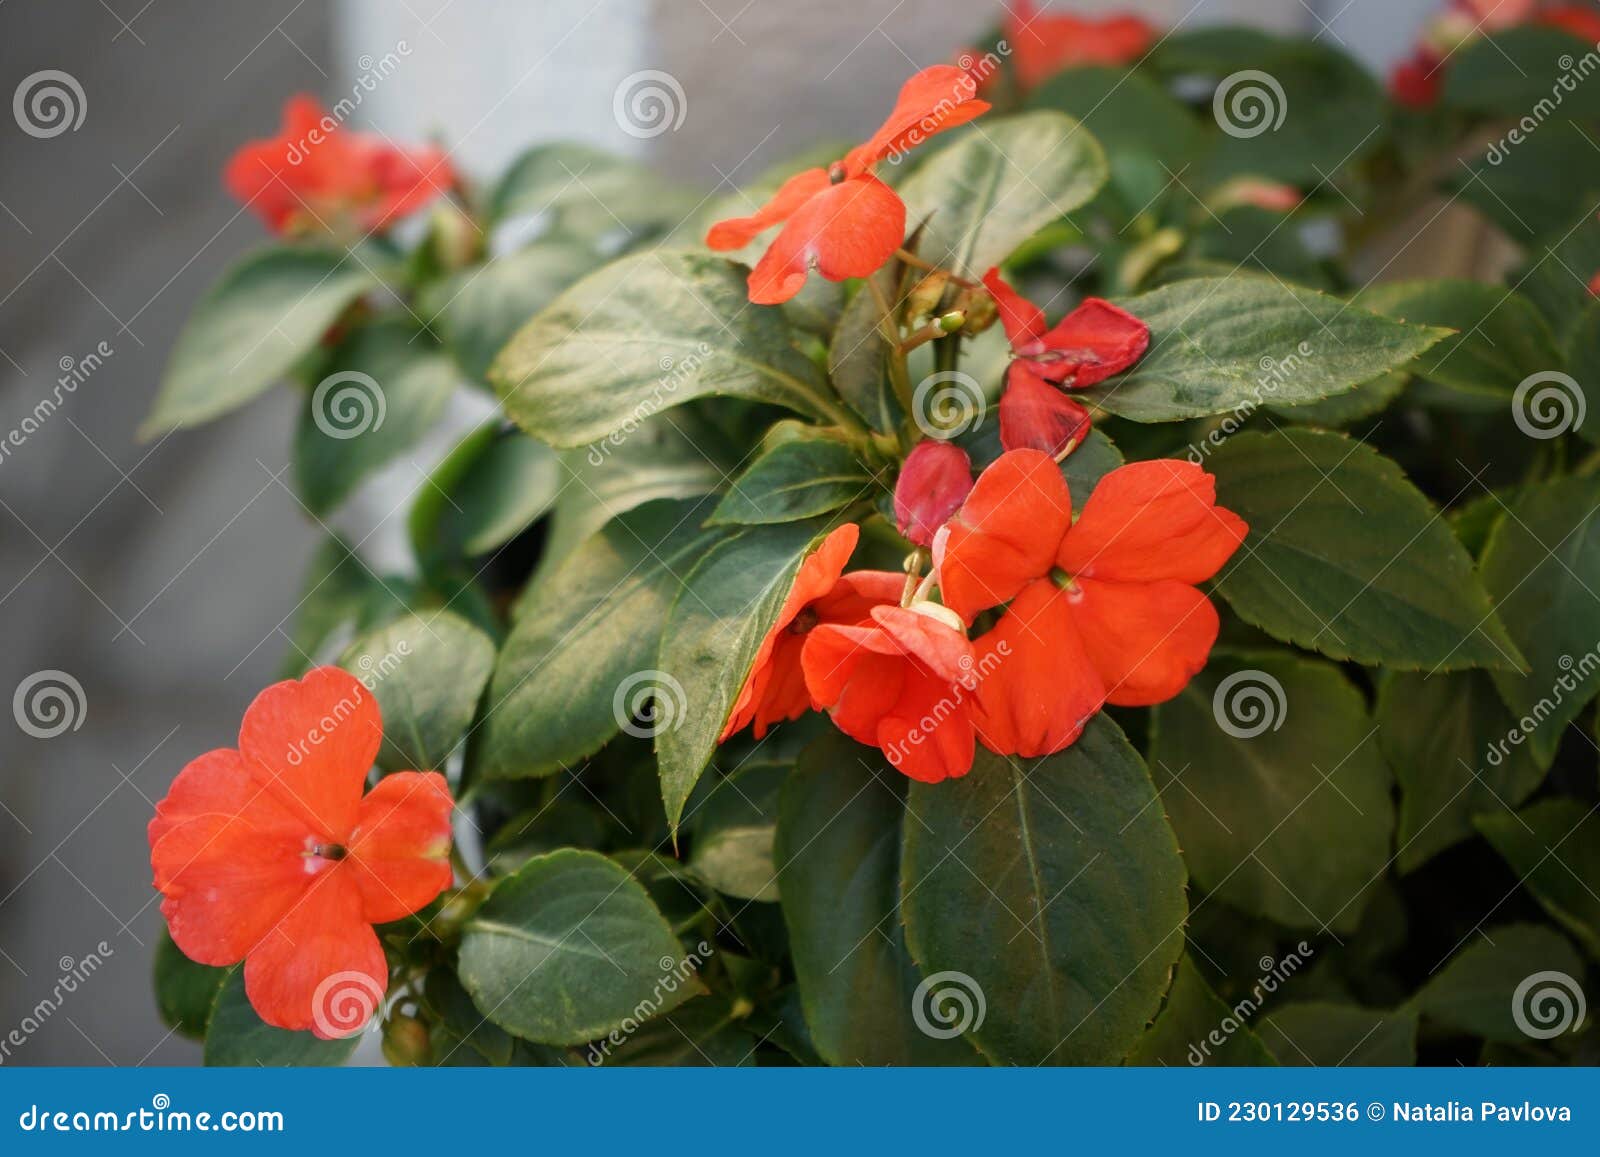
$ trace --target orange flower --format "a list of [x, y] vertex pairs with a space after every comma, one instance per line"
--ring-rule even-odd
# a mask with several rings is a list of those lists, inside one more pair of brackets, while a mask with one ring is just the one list
[[275, 233], [294, 234], [344, 230], [375, 232], [440, 196], [455, 183], [455, 175], [443, 152], [431, 146], [408, 151], [392, 146], [381, 137], [347, 131], [310, 96], [299, 95], [286, 102], [282, 129], [277, 137], [249, 142], [236, 151], [225, 169], [224, 183], [232, 195], [255, 210]]
[[1039, 756], [1067, 747], [1102, 705], [1144, 706], [1170, 699], [1203, 667], [1220, 625], [1215, 608], [1194, 586], [1215, 574], [1241, 544], [1249, 528], [1234, 513], [1215, 505], [1215, 479], [1192, 463], [1165, 459], [1125, 465], [1102, 478], [1074, 524], [1067, 485], [1051, 456], [1033, 449], [1007, 452], [984, 472], [934, 548], [943, 602], [968, 621], [983, 609], [1010, 603], [997, 626], [976, 642], [979, 668], [988, 672], [977, 688], [979, 733], [985, 745], [1000, 753]]
[[1600, 43], [1600, 14], [1593, 9], [1579, 4], [1558, 4], [1547, 9], [1534, 17], [1537, 23], [1562, 29], [1592, 44]]
[[860, 529], [854, 524], [844, 524], [830, 533], [818, 549], [803, 561], [778, 616], [763, 639], [719, 741], [723, 741], [753, 722], [755, 738], [760, 739], [774, 723], [797, 718], [814, 705], [801, 672], [801, 651], [809, 633], [820, 624], [839, 623], [854, 624], [869, 621], [872, 608], [882, 603], [897, 603], [904, 586], [904, 575], [874, 571], [842, 572], [857, 543]]
[[1016, 77], [1022, 88], [1029, 89], [1066, 68], [1090, 65], [1123, 65], [1142, 57], [1155, 39], [1155, 29], [1145, 20], [1130, 14], [1111, 15], [1099, 18], [1080, 17], [1064, 13], [1046, 15], [1038, 12], [1031, 0], [1011, 0], [1004, 26], [1005, 38], [1011, 49]]
[[761, 304], [779, 304], [797, 295], [813, 267], [830, 281], [868, 276], [884, 264], [904, 240], [906, 208], [897, 195], [871, 172], [885, 158], [902, 154], [933, 135], [971, 120], [991, 107], [976, 97], [976, 83], [966, 71], [953, 65], [935, 65], [916, 74], [903, 85], [895, 109], [872, 136], [829, 167], [808, 169], [786, 180], [770, 201], [751, 215], [717, 222], [708, 232], [705, 244], [719, 252], [741, 249], [773, 225], [785, 224], [748, 277], [750, 301]]
[[836, 727], [857, 741], [879, 747], [894, 767], [913, 779], [929, 783], [967, 774], [973, 763], [976, 703], [973, 648], [954, 613], [932, 603], [915, 603], [909, 608], [886, 604], [873, 608], [869, 622], [856, 625], [831, 624], [818, 627], [806, 641], [802, 654], [805, 682], [814, 701], [827, 709]]
[[159, 805], [148, 829], [155, 886], [163, 895], [161, 909], [177, 947], [197, 963], [225, 966], [244, 961], [245, 992], [259, 1016], [270, 1025], [330, 1038], [358, 1031], [381, 1004], [389, 971], [373, 925], [397, 920], [425, 906], [450, 884], [451, 794], [442, 775], [410, 771], [386, 775], [369, 794], [362, 791], [383, 737], [377, 700], [355, 677], [326, 666], [261, 691], [243, 717], [238, 748], [213, 750], [184, 767]]

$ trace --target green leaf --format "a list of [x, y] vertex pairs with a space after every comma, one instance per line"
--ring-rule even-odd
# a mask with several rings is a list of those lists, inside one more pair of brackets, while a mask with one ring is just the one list
[[1028, 94], [1029, 108], [1057, 110], [1075, 117], [1113, 159], [1127, 152], [1153, 157], [1178, 172], [1207, 146], [1206, 136], [1194, 114], [1159, 85], [1141, 73], [1110, 67], [1072, 67], [1057, 73]]
[[1249, 537], [1218, 579], [1217, 590], [1242, 618], [1273, 636], [1339, 659], [1403, 669], [1517, 668], [1522, 657], [1493, 612], [1471, 560], [1433, 506], [1393, 462], [1364, 445], [1333, 433], [1286, 429], [1272, 434], [1242, 433], [1227, 440], [1206, 462], [1217, 478], [1218, 503], [1240, 515], [1250, 525]]
[[[1561, 119], [1600, 117], [1600, 96], [1590, 91], [1580, 76], [1572, 75], [1574, 59], [1592, 51], [1594, 46], [1559, 28], [1529, 24], [1473, 39], [1453, 55], [1445, 72], [1440, 102], [1443, 107], [1493, 116], [1532, 118], [1536, 129], [1543, 129], [1542, 121], [1559, 105]], [[1527, 139], [1504, 138], [1499, 146], [1510, 155], [1537, 136], [1524, 125], [1519, 130]]]
[[1276, 1060], [1249, 1026], [1207, 984], [1187, 953], [1180, 959], [1160, 1014], [1127, 1058], [1128, 1065], [1169, 1065], [1276, 1066]]
[[1600, 960], [1600, 836], [1600, 821], [1593, 806], [1566, 797], [1542, 800], [1518, 812], [1487, 813], [1476, 817], [1476, 825], [1516, 874], [1521, 883], [1557, 922], [1575, 937], [1595, 959]]
[[663, 500], [640, 507], [612, 521], [530, 588], [495, 666], [476, 765], [486, 779], [501, 779], [548, 775], [594, 751], [619, 732], [625, 722], [638, 735], [654, 732], [632, 721], [628, 710], [652, 692], [663, 698], [657, 710], [681, 712], [686, 705], [670, 674], [654, 670], [657, 641], [671, 605], [691, 568], [723, 534], [701, 529], [705, 508], [692, 500]]
[[195, 307], [173, 349], [152, 412], [140, 428], [139, 437], [146, 440], [175, 428], [208, 421], [254, 398], [290, 371], [316, 344], [355, 299], [380, 285], [375, 275], [348, 254], [312, 248], [279, 246], [256, 251], [228, 270]]
[[1410, 872], [1441, 851], [1474, 834], [1474, 817], [1499, 815], [1523, 802], [1540, 784], [1548, 767], [1525, 743], [1514, 718], [1502, 702], [1489, 675], [1480, 671], [1447, 674], [1395, 673], [1382, 684], [1378, 704], [1381, 746], [1401, 788], [1397, 858], [1400, 872]]
[[442, 333], [444, 344], [464, 373], [475, 380], [486, 380], [490, 365], [519, 329], [563, 291], [602, 262], [590, 247], [561, 239], [540, 239], [477, 267], [463, 271], [437, 285], [418, 307], [425, 318]]
[[170, 1028], [192, 1039], [203, 1040], [217, 994], [228, 975], [227, 969], [197, 964], [182, 953], [163, 927], [155, 950], [153, 976], [159, 1013], [163, 1022]]
[[1283, 1066], [1340, 1067], [1411, 1066], [1416, 1063], [1417, 1018], [1413, 1012], [1377, 1010], [1326, 1002], [1300, 1002], [1278, 1008], [1261, 1020], [1260, 1037]]
[[308, 565], [289, 638], [290, 652], [284, 665], [285, 676], [297, 676], [318, 662], [337, 654], [324, 655], [324, 647], [342, 646], [348, 636], [340, 637], [346, 629], [359, 632], [407, 608], [407, 592], [379, 578], [343, 540], [331, 536], [317, 549]]
[[516, 874], [503, 880], [466, 926], [460, 950], [459, 976], [482, 1014], [513, 1034], [542, 1044], [577, 1045], [602, 1037], [632, 1020], [668, 1011], [705, 989], [683, 955], [679, 943], [642, 886], [611, 860], [595, 853], [565, 850], [532, 859]]
[[[1512, 924], [1485, 929], [1481, 926], [1468, 935], [1474, 942], [1456, 951], [1450, 962], [1413, 996], [1408, 1006], [1427, 1019], [1457, 1031], [1508, 1044], [1526, 1043], [1530, 1038], [1529, 1027], [1547, 1031], [1559, 1018], [1575, 1033], [1583, 1026], [1570, 1018], [1576, 1013], [1574, 992], [1581, 992], [1583, 961], [1564, 937], [1542, 925]], [[1560, 1014], [1557, 1003], [1565, 995], [1567, 1011]]]
[[[1600, 300], [1591, 299], [1581, 308], [1572, 324], [1565, 346], [1565, 363], [1570, 375], [1569, 383], [1558, 379], [1545, 383], [1563, 389], [1565, 397], [1550, 394], [1548, 399], [1561, 403], [1552, 410], [1558, 424], [1563, 423], [1590, 443], [1600, 444], [1600, 413], [1591, 421], [1587, 416], [1591, 400], [1600, 407]], [[1548, 422], [1538, 421], [1542, 416], [1536, 384], [1534, 393], [1528, 395], [1527, 415], [1541, 431], [1550, 427]], [[1571, 389], [1571, 383], [1576, 383], [1576, 390]]]
[[1469, 281], [1440, 279], [1387, 283], [1364, 291], [1355, 299], [1361, 307], [1408, 322], [1452, 328], [1459, 332], [1440, 341], [1409, 365], [1407, 369], [1432, 381], [1461, 389], [1505, 398], [1530, 374], [1559, 368], [1564, 361], [1546, 322], [1526, 298], [1501, 286]]
[[615, 1066], [730, 1067], [755, 1065], [756, 1038], [742, 1029], [733, 1002], [721, 995], [706, 995], [690, 1001], [676, 1009], [651, 1019], [608, 1051], [605, 1040], [592, 1045], [586, 1055], [592, 1063]]
[[927, 222], [918, 255], [938, 266], [976, 276], [1002, 262], [1035, 233], [1090, 201], [1108, 178], [1107, 160], [1099, 144], [1077, 121], [1062, 113], [1045, 110], [987, 121], [926, 159], [900, 189], [911, 223]]
[[570, 143], [556, 143], [534, 147], [519, 156], [490, 195], [490, 219], [497, 223], [513, 217], [553, 213], [557, 233], [574, 233], [588, 238], [621, 231], [633, 240], [640, 240], [672, 226], [695, 207], [698, 198], [663, 183], [646, 165], [583, 145]]
[[[1492, 143], [1482, 157], [1458, 167], [1460, 173], [1450, 182], [1453, 192], [1492, 221], [1515, 241], [1525, 244], [1540, 238], [1559, 248], [1569, 235], [1594, 216], [1594, 205], [1600, 193], [1600, 153], [1594, 149], [1592, 128], [1564, 118], [1550, 120], [1512, 148], [1505, 139]], [[1588, 268], [1556, 268], [1546, 271], [1549, 278], [1581, 283], [1592, 273]], [[1519, 115], [1529, 110], [1528, 106], [1517, 109]], [[1573, 284], [1573, 291], [1581, 291], [1581, 284]], [[1535, 260], [1546, 256], [1536, 252]]]
[[554, 451], [519, 432], [488, 424], [466, 436], [434, 470], [428, 485], [420, 489], [407, 522], [413, 548], [426, 571], [435, 571], [453, 562], [488, 554], [522, 532], [550, 508], [562, 487], [562, 471]]
[[244, 970], [241, 966], [231, 970], [217, 992], [207, 1028], [204, 1049], [204, 1064], [208, 1066], [267, 1067], [339, 1066], [348, 1060], [360, 1040], [360, 1032], [340, 1039], [322, 1040], [309, 1031], [289, 1031], [268, 1026], [256, 1014], [245, 993]]
[[831, 731], [807, 748], [782, 791], [776, 848], [784, 917], [789, 931], [794, 968], [812, 1044], [829, 1063], [840, 1065], [933, 1065], [982, 1063], [982, 1058], [938, 1014], [905, 945], [899, 893], [902, 817], [905, 811], [906, 779], [888, 765], [880, 752]]
[[1492, 533], [1481, 558], [1482, 580], [1511, 639], [1527, 658], [1528, 675], [1496, 671], [1495, 683], [1535, 751], [1546, 762], [1553, 756], [1565, 728], [1600, 688], [1600, 658], [1594, 640], [1600, 639], [1600, 537], [1593, 533], [1600, 504], [1600, 477], [1575, 477], [1522, 490]]
[[339, 664], [364, 682], [377, 699], [383, 720], [384, 738], [377, 765], [384, 770], [443, 770], [448, 757], [470, 726], [496, 658], [492, 640], [465, 620], [444, 610], [420, 615], [408, 615], [351, 643]]
[[814, 418], [850, 422], [814, 364], [793, 346], [794, 336], [781, 310], [750, 305], [743, 268], [720, 258], [685, 252], [653, 251], [613, 261], [570, 288], [519, 332], [496, 361], [489, 374], [510, 417], [535, 436], [557, 447], [575, 447], [606, 439], [622, 440], [648, 416], [698, 397], [727, 395], [774, 403]]
[[759, 457], [731, 486], [710, 517], [710, 524], [763, 524], [794, 521], [821, 515], [860, 500], [874, 498], [884, 484], [878, 481], [878, 474], [851, 447], [831, 439], [805, 438], [778, 443]]
[[1143, 762], [1115, 725], [1103, 713], [1090, 722], [1079, 741], [1065, 751], [1035, 762], [999, 757], [980, 749], [970, 774], [941, 784], [912, 784], [902, 863], [902, 909], [909, 948], [925, 976], [957, 972], [951, 982], [982, 991], [986, 1013], [967, 1033], [986, 1054], [1000, 1063], [1107, 1064], [1122, 1060], [1156, 1012], [1183, 947], [1184, 867]]
[[436, 1034], [434, 1041], [435, 1063], [441, 1065], [466, 1063], [469, 1058], [459, 1055], [465, 1047], [491, 1064], [506, 1065], [511, 1064], [515, 1043], [511, 1036], [481, 1015], [455, 973], [448, 968], [436, 967], [429, 971], [425, 982], [424, 999], [429, 1010], [436, 1017], [444, 1039]]
[[1318, 401], [1291, 406], [1273, 406], [1268, 408], [1277, 416], [1301, 424], [1332, 428], [1346, 426], [1383, 411], [1400, 395], [1409, 379], [1409, 375], [1395, 370], [1362, 384], [1347, 392]]
[[662, 795], [670, 827], [675, 833], [690, 792], [708, 763], [761, 642], [792, 587], [803, 558], [821, 537], [822, 529], [815, 521], [755, 527], [710, 549], [689, 574], [684, 588], [672, 607], [661, 636], [658, 674], [681, 689], [676, 716], [655, 735], [660, 768]]
[[1094, 407], [1138, 422], [1164, 422], [1253, 409], [1263, 404], [1293, 405], [1339, 394], [1403, 365], [1447, 335], [1445, 330], [1410, 325], [1375, 314], [1315, 291], [1290, 287], [1270, 278], [1237, 273], [1231, 277], [1186, 279], [1118, 303], [1147, 323], [1151, 332], [1149, 352], [1129, 371], [1078, 395]]
[[689, 863], [692, 870], [715, 890], [741, 899], [771, 902], [779, 898], [778, 876], [773, 859], [773, 844], [778, 815], [779, 794], [792, 766], [786, 763], [744, 763], [736, 772], [717, 782], [697, 808], [693, 817], [693, 841]]
[[1379, 752], [1375, 727], [1359, 690], [1333, 665], [1284, 653], [1263, 651], [1216, 655], [1177, 697], [1155, 708], [1150, 754], [1153, 773], [1195, 882], [1233, 906], [1293, 928], [1353, 930], [1358, 923], [1365, 891], [1387, 866], [1394, 820], [1389, 771]]
[[[883, 334], [881, 309], [874, 285], [893, 309], [904, 305], [902, 286], [906, 281], [906, 265], [894, 257], [861, 285], [854, 296], [846, 303], [831, 338], [828, 351], [828, 369], [832, 383], [844, 399], [876, 432], [895, 432], [904, 416], [889, 378], [890, 347]], [[914, 234], [907, 246], [920, 245], [920, 234]]]
[[456, 370], [442, 351], [403, 320], [390, 319], [360, 328], [339, 346], [325, 368], [327, 372], [306, 397], [295, 438], [294, 459], [297, 487], [311, 512], [322, 517], [347, 498], [364, 478], [413, 447], [435, 426], [457, 384]]

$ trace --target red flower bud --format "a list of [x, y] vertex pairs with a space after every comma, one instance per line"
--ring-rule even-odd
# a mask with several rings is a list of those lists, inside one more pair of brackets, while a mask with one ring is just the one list
[[899, 476], [894, 497], [896, 520], [901, 532], [907, 540], [919, 546], [930, 546], [935, 533], [962, 503], [973, 485], [970, 460], [966, 452], [951, 443], [925, 439], [916, 445], [908, 456]]

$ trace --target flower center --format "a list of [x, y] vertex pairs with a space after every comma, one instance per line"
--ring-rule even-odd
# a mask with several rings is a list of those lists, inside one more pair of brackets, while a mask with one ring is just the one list
[[310, 849], [310, 855], [336, 862], [344, 859], [348, 854], [348, 849], [339, 844], [317, 844]]
[[828, 176], [830, 183], [836, 185], [841, 183], [845, 180], [846, 171], [842, 162], [835, 161], [828, 169]]
[[791, 632], [797, 634], [806, 634], [817, 625], [818, 619], [817, 612], [810, 606], [806, 606], [799, 611], [790, 625]]
[[1073, 576], [1059, 567], [1052, 567], [1049, 577], [1058, 588], [1071, 594], [1078, 594], [1080, 589]]

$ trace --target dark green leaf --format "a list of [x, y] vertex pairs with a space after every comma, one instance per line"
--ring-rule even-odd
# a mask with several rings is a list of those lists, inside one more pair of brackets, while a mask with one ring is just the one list
[[1126, 1061], [1130, 1065], [1249, 1066], [1276, 1066], [1277, 1062], [1251, 1028], [1206, 983], [1188, 955], [1181, 957], [1161, 1011]]
[[1331, 428], [1346, 426], [1383, 411], [1399, 396], [1410, 377], [1406, 373], [1397, 371], [1388, 373], [1356, 387], [1351, 391], [1318, 401], [1292, 406], [1269, 406], [1275, 415], [1296, 423]]
[[651, 1019], [630, 1034], [612, 1034], [621, 1043], [595, 1042], [585, 1053], [591, 1064], [619, 1066], [726, 1067], [754, 1065], [755, 1039], [741, 1029], [733, 1003], [723, 996], [708, 995], [689, 1001], [680, 1007]]
[[1334, 665], [1279, 652], [1220, 654], [1173, 699], [1156, 708], [1151, 747], [1152, 770], [1195, 882], [1235, 907], [1294, 928], [1353, 930], [1359, 919], [1365, 891], [1388, 863], [1394, 821], [1389, 772], [1377, 748], [1376, 729], [1361, 694]]
[[930, 1065], [983, 1063], [980, 1056], [932, 1006], [937, 994], [923, 991], [922, 978], [906, 949], [899, 904], [901, 823], [905, 808], [905, 778], [888, 766], [879, 751], [855, 744], [837, 732], [823, 736], [805, 751], [782, 792], [777, 849], [785, 921], [789, 929], [795, 971], [813, 1045], [830, 1063], [842, 1065]]
[[1301, 1002], [1280, 1007], [1262, 1019], [1259, 1032], [1262, 1040], [1284, 1066], [1341, 1067], [1409, 1066], [1416, 1064], [1417, 1019], [1414, 1012], [1365, 1009], [1351, 1005], [1320, 1002]]
[[779, 898], [778, 877], [772, 857], [780, 790], [791, 769], [789, 764], [753, 763], [743, 764], [736, 772], [719, 781], [694, 811], [691, 868], [705, 882], [722, 893], [746, 900], [775, 901]]
[[186, 957], [163, 928], [155, 950], [153, 977], [159, 1011], [164, 1024], [185, 1036], [203, 1040], [217, 994], [228, 974], [227, 969], [199, 964]]
[[668, 1011], [704, 989], [670, 929], [641, 885], [613, 862], [595, 853], [564, 850], [530, 860], [516, 875], [506, 878], [467, 924], [460, 949], [459, 975], [482, 1015], [516, 1035], [542, 1044], [575, 1045], [599, 1038], [635, 1020]]
[[988, 1056], [1002, 1063], [1104, 1064], [1119, 1061], [1135, 1044], [1156, 1012], [1183, 947], [1184, 867], [1143, 762], [1109, 718], [1100, 714], [1070, 749], [1039, 761], [998, 757], [980, 749], [970, 775], [940, 784], [912, 784], [902, 864], [902, 907], [910, 952], [927, 978], [952, 972], [946, 980], [984, 998], [985, 1013], [968, 1024], [968, 1034]]
[[309, 1031], [288, 1031], [265, 1025], [250, 1005], [245, 992], [243, 966], [232, 969], [218, 990], [206, 1033], [203, 1062], [208, 1066], [268, 1067], [339, 1066], [348, 1060], [360, 1039], [360, 1032], [340, 1039], [322, 1040]]
[[[1524, 244], [1540, 238], [1557, 245], [1594, 215], [1596, 202], [1600, 197], [1600, 151], [1594, 150], [1592, 129], [1561, 117], [1550, 121], [1512, 148], [1505, 139], [1492, 143], [1482, 157], [1462, 167], [1452, 185], [1462, 200], [1475, 207], [1513, 239]], [[1549, 278], [1585, 280], [1592, 271], [1554, 268], [1546, 271]]]
[[755, 460], [732, 484], [708, 520], [713, 524], [761, 524], [794, 521], [821, 515], [859, 500], [875, 498], [884, 484], [875, 481], [876, 472], [851, 447], [831, 439], [799, 438], [775, 445]]
[[530, 437], [489, 424], [466, 436], [433, 472], [428, 485], [420, 489], [407, 523], [413, 547], [425, 570], [433, 571], [453, 561], [485, 555], [506, 543], [538, 519], [555, 501], [562, 483], [562, 472], [555, 452]]
[[[1592, 51], [1594, 46], [1561, 29], [1529, 23], [1472, 39], [1453, 55], [1443, 75], [1442, 106], [1469, 112], [1531, 120], [1537, 130], [1558, 106], [1562, 119], [1600, 117], [1600, 97], [1583, 84], [1584, 76], [1571, 74], [1575, 58]], [[1536, 136], [1524, 124], [1519, 131], [1526, 139], [1508, 138], [1500, 146], [1510, 154]]]
[[1405, 669], [1516, 668], [1522, 657], [1490, 607], [1471, 560], [1427, 498], [1408, 481], [1397, 465], [1366, 446], [1333, 433], [1299, 429], [1267, 434], [1245, 432], [1228, 439], [1206, 462], [1217, 478], [1218, 503], [1240, 515], [1250, 525], [1249, 537], [1218, 580], [1217, 590], [1246, 621], [1279, 638], [1336, 658]]
[[1150, 325], [1150, 350], [1131, 370], [1079, 395], [1095, 407], [1138, 422], [1163, 422], [1254, 409], [1261, 405], [1294, 405], [1342, 393], [1406, 363], [1446, 335], [1444, 330], [1409, 325], [1360, 309], [1323, 293], [1290, 287], [1266, 277], [1238, 273], [1228, 277], [1185, 280], [1118, 302]]
[[173, 348], [153, 410], [140, 429], [140, 437], [148, 439], [180, 426], [194, 425], [219, 416], [262, 393], [316, 347], [319, 340], [357, 297], [378, 286], [377, 277], [351, 255], [316, 248], [274, 247], [255, 252], [226, 272], [195, 308]]
[[1136, 72], [1106, 67], [1074, 67], [1057, 73], [1029, 94], [1028, 105], [1032, 108], [1057, 110], [1077, 118], [1113, 159], [1124, 153], [1143, 153], [1179, 172], [1206, 147], [1206, 135], [1194, 114], [1155, 82]]
[[1478, 816], [1475, 823], [1516, 874], [1522, 884], [1554, 918], [1585, 946], [1590, 955], [1600, 961], [1600, 854], [1600, 819], [1591, 805], [1567, 798], [1550, 798], [1516, 812], [1488, 813]]
[[649, 168], [634, 161], [573, 142], [537, 146], [520, 155], [490, 195], [490, 218], [497, 223], [511, 217], [554, 214], [556, 231], [593, 237], [619, 231], [636, 241], [674, 225], [695, 206], [697, 198], [665, 185]]
[[1412, 999], [1409, 1006], [1426, 1019], [1458, 1031], [1509, 1044], [1527, 1043], [1536, 1030], [1553, 1037], [1549, 1030], [1557, 1025], [1575, 1033], [1582, 1025], [1576, 1018], [1584, 962], [1565, 938], [1547, 927], [1525, 923], [1474, 929], [1466, 947], [1458, 947], [1453, 957]]

